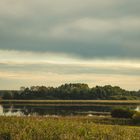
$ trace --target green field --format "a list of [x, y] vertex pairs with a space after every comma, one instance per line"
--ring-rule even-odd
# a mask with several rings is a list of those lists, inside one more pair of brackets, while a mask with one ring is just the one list
[[42, 117], [0, 117], [0, 140], [139, 140], [140, 138], [140, 127], [136, 126], [129, 126], [126, 124], [130, 121], [128, 120], [111, 120], [108, 118], [86, 117], [52, 117], [48, 118]]

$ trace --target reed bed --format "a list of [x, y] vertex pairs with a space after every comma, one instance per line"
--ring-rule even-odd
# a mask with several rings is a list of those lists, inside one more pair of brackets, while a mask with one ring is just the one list
[[100, 120], [104, 120], [104, 122], [106, 118], [102, 118], [90, 117], [6, 117], [2, 116], [4, 117], [0, 117], [0, 140], [139, 140], [140, 138], [140, 127], [136, 126], [116, 125], [117, 123], [113, 125], [108, 124], [104, 124], [102, 121], [100, 124]]

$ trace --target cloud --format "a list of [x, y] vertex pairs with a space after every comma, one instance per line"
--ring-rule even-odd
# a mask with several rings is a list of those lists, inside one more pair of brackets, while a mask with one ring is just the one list
[[96, 59], [87, 60], [75, 58], [73, 57], [67, 56], [63, 54], [43, 53], [36, 53], [12, 51], [0, 51], [0, 66], [1, 72], [7, 72], [32, 73], [39, 73], [37, 72], [44, 73], [67, 74], [69, 75], [74, 74], [86, 74], [90, 73], [99, 74], [112, 74], [117, 75], [121, 74], [128, 75], [135, 75], [139, 76], [140, 74], [140, 61], [138, 60], [112, 60], [108, 59], [104, 60]]
[[2, 30], [0, 37], [1, 44], [0, 48], [3, 49], [17, 50], [32, 51], [44, 52], [63, 53], [74, 55], [79, 57], [92, 58], [97, 58], [95, 57], [101, 58], [110, 57], [133, 58], [131, 59], [139, 58], [140, 49], [139, 45], [140, 43], [139, 39], [140, 33], [139, 28], [140, 30], [140, 19], [135, 17], [111, 19], [105, 19], [91, 18], [93, 17], [88, 18], [84, 17], [86, 18], [77, 19], [70, 22], [59, 23], [58, 25], [54, 25], [47, 28], [47, 26], [43, 25], [41, 27], [34, 24], [26, 27], [26, 22], [25, 27], [20, 25], [16, 24], [12, 27], [14, 25], [8, 25], [7, 29], [7, 23], [1, 26]]
[[53, 38], [68, 39], [72, 40], [83, 39], [80, 41], [87, 41], [95, 39], [101, 39], [106, 38], [107, 35], [108, 37], [108, 38], [112, 39], [111, 35], [120, 35], [120, 38], [124, 39], [123, 38], [123, 34], [127, 32], [135, 33], [136, 31], [140, 29], [140, 18], [134, 18], [130, 17], [132, 18], [122, 18], [106, 19], [90, 18], [86, 18], [78, 19], [72, 22], [68, 22], [61, 25], [57, 25], [57, 26], [50, 29], [50, 36]]
[[106, 16], [110, 15], [115, 16], [119, 15], [123, 16], [124, 14], [133, 15], [139, 15], [138, 10], [139, 12], [139, 0], [132, 0], [134, 1], [128, 0], [116, 0], [118, 1], [110, 0], [103, 1], [101, 0], [88, 0], [84, 1], [78, 0], [70, 0], [72, 1], [66, 0], [58, 0], [60, 1], [52, 0], [39, 0], [41, 1], [35, 0], [29, 0], [31, 1], [25, 0], [19, 0], [21, 1], [15, 0], [6, 0], [4, 1], [0, 1], [0, 6], [1, 4], [0, 11], [1, 15], [5, 15], [15, 17], [31, 16], [32, 17], [36, 15], [36, 16], [47, 15], [55, 16], [58, 15], [62, 17], [63, 16], [70, 16], [81, 15], [81, 14], [85, 16], [86, 15], [105, 16], [106, 14]]
[[[48, 82], [46, 83], [57, 85], [64, 82], [84, 82], [93, 83], [94, 79], [91, 76], [95, 77], [96, 84], [104, 84], [108, 82], [108, 76], [110, 76], [110, 83], [119, 84], [118, 78], [120, 78], [120, 85], [127, 88], [138, 88], [138, 85], [131, 85], [132, 82], [138, 83], [140, 72], [140, 45], [140, 7], [139, 9], [140, 1], [138, 0], [116, 0], [118, 1], [110, 0], [88, 0], [84, 1], [78, 0], [58, 0], [60, 1], [52, 0], [29, 0], [31, 1], [23, 0], [0, 0], [0, 66], [1, 78], [3, 87], [6, 82], [10, 83], [13, 88], [26, 83], [39, 84]], [[60, 81], [62, 82], [55, 83], [55, 81]], [[124, 82], [126, 77], [126, 83]]]

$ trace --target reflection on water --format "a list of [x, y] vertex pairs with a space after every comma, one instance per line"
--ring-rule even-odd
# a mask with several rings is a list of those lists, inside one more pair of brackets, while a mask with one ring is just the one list
[[[97, 106], [67, 106], [63, 105], [57, 106], [53, 105], [55, 106], [38, 105], [32, 104], [34, 105], [26, 105], [20, 104], [22, 105], [12, 104], [4, 104], [0, 105], [0, 116], [39, 116], [37, 115], [42, 116], [65, 116], [82, 115], [86, 115], [90, 116], [95, 115], [109, 115], [109, 112], [115, 107], [113, 106], [105, 106], [101, 105]], [[135, 109], [136, 107], [137, 106], [130, 106], [131, 109]], [[139, 109], [140, 111], [140, 108], [137, 107], [137, 109]]]
[[12, 106], [9, 108], [7, 112], [3, 110], [5, 109], [2, 107], [4, 106], [0, 105], [0, 116], [23, 116], [24, 115], [20, 110], [14, 111]]
[[140, 106], [137, 106], [135, 110], [136, 111], [140, 112]]

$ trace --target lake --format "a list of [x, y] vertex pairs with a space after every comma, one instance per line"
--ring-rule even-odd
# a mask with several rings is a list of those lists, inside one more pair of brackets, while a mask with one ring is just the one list
[[88, 116], [97, 115], [110, 115], [110, 111], [114, 108], [119, 107], [125, 107], [130, 108], [134, 110], [137, 108], [138, 110], [138, 106], [136, 105], [127, 105], [129, 104], [123, 105], [118, 104], [110, 105], [112, 104], [107, 105], [103, 104], [79, 104], [81, 103], [75, 104], [60, 103], [52, 104], [48, 104], [42, 103], [44, 104], [32, 103], [28, 103], [24, 104], [20, 103], [1, 103], [0, 106], [0, 115], [3, 116], [70, 116], [81, 115], [85, 116], [90, 115]]

